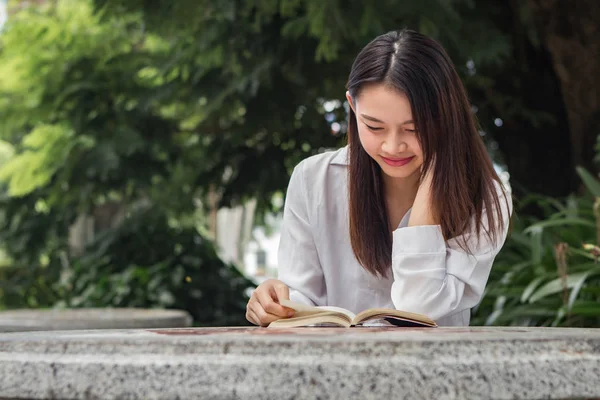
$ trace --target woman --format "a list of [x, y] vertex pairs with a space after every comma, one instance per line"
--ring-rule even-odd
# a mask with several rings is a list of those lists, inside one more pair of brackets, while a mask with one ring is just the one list
[[350, 108], [347, 146], [339, 150], [316, 155], [302, 161], [293, 172], [287, 193], [279, 252], [279, 280], [264, 281], [254, 292], [248, 304], [246, 317], [252, 323], [264, 326], [275, 320], [293, 315], [293, 311], [280, 305], [281, 298], [313, 305], [339, 306], [356, 312], [375, 307], [393, 308], [427, 315], [441, 325], [469, 326], [471, 308], [481, 299], [494, 259], [506, 239], [513, 203], [500, 182], [477, 129], [464, 88], [447, 54], [438, 43], [414, 31], [404, 30], [379, 36], [366, 46], [357, 57], [350, 72], [346, 95]]

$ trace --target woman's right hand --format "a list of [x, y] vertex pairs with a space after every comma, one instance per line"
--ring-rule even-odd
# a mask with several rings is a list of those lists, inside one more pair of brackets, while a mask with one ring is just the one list
[[289, 300], [289, 287], [282, 282], [274, 279], [270, 279], [260, 284], [253, 292], [247, 306], [246, 319], [253, 324], [261, 326], [266, 326], [276, 320], [290, 317], [294, 315], [294, 310], [285, 307], [279, 304], [279, 300]]

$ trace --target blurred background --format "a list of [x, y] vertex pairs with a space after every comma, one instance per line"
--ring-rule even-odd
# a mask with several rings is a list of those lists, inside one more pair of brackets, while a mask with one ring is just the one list
[[188, 310], [197, 326], [243, 325], [247, 296], [255, 285], [277, 274], [277, 249], [282, 207], [291, 170], [303, 157], [345, 145], [346, 120], [345, 83], [354, 57], [369, 40], [390, 30], [408, 27], [429, 35], [445, 45], [465, 84], [484, 139], [499, 172], [512, 188], [517, 208], [512, 233], [497, 258], [483, 300], [473, 312], [473, 325], [600, 326], [600, 202], [600, 183], [597, 179], [600, 124], [600, 3], [595, 0], [423, 0], [417, 1], [295, 0], [0, 0], [0, 309], [107, 307], [171, 308]]

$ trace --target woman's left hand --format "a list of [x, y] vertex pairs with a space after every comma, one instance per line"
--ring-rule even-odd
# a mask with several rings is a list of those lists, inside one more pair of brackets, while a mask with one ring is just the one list
[[434, 165], [433, 162], [430, 168], [420, 182], [410, 215], [408, 226], [438, 225], [435, 217], [435, 213], [433, 209], [432, 197], [433, 173]]

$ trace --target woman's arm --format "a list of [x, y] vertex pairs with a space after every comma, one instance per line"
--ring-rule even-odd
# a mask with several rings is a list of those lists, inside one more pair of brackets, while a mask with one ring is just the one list
[[[508, 194], [508, 205], [501, 197], [500, 202], [502, 210], [502, 229], [495, 243], [491, 242], [483, 228], [478, 238], [473, 229], [461, 238], [456, 238], [445, 241], [440, 226], [436, 222], [430, 208], [430, 177], [429, 184], [422, 190], [423, 185], [419, 188], [409, 220], [408, 227], [397, 229], [393, 234], [393, 244], [392, 265], [394, 280], [391, 292], [392, 301], [397, 309], [425, 314], [436, 320], [473, 307], [479, 302], [484, 291], [494, 259], [504, 243], [508, 230], [510, 215], [512, 211], [512, 203]], [[471, 255], [460, 247], [459, 244], [463, 237], [471, 250]], [[487, 217], [485, 209], [481, 218], [487, 230]], [[498, 189], [498, 195], [503, 197], [502, 190]]]
[[310, 225], [304, 173], [304, 162], [301, 162], [293, 171], [288, 188], [286, 197], [278, 255], [279, 274], [278, 279], [290, 287], [290, 300], [312, 305], [326, 305], [326, 289], [322, 270]]

